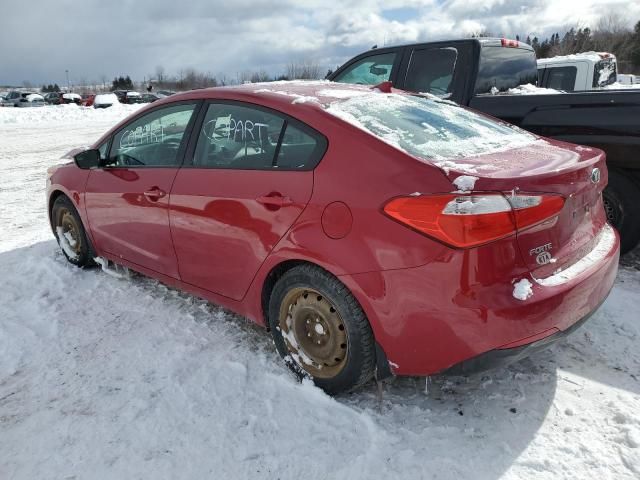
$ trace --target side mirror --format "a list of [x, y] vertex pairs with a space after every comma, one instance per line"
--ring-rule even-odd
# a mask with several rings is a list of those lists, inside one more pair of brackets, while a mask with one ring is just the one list
[[95, 168], [100, 166], [100, 154], [99, 150], [95, 149], [91, 149], [80, 153], [74, 156], [74, 160], [77, 166], [82, 169], [86, 169]]

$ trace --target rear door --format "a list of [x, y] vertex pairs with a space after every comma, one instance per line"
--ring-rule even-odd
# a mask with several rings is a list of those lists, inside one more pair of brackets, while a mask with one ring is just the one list
[[193, 135], [194, 142], [184, 166], [177, 175], [170, 196], [171, 229], [182, 280], [198, 287], [238, 300], [243, 297], [260, 266], [274, 247], [301, 214], [311, 196], [313, 184], [313, 169], [323, 155], [327, 144], [325, 137], [307, 126], [270, 110], [238, 102], [216, 102], [207, 105]]
[[85, 197], [87, 214], [96, 246], [101, 250], [162, 274], [179, 278], [176, 256], [173, 247], [169, 225], [169, 193], [182, 160], [197, 103], [187, 102], [156, 109], [131, 121], [116, 133], [111, 140], [111, 147], [104, 167], [91, 171], [87, 182]]

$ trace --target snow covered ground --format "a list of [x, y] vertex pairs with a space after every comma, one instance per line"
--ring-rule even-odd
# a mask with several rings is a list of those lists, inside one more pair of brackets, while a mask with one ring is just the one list
[[241, 318], [137, 274], [121, 281], [96, 270], [82, 271], [66, 263], [47, 225], [44, 194], [46, 168], [73, 147], [89, 144], [130, 110], [0, 109], [0, 479], [234, 479], [427, 478], [450, 479], [623, 479], [640, 478], [640, 261], [627, 259], [611, 296], [598, 313], [566, 342], [508, 369], [468, 378], [433, 379], [426, 396], [424, 379], [399, 379], [386, 387], [379, 404], [374, 384], [355, 394], [331, 398], [309, 384], [298, 384], [282, 365], [267, 333]]

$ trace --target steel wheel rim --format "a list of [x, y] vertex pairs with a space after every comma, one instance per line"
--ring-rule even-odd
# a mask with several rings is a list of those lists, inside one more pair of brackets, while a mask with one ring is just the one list
[[344, 323], [336, 307], [331, 301], [318, 291], [307, 288], [294, 288], [288, 292], [281, 304], [279, 323], [279, 328], [286, 346], [291, 356], [297, 364], [313, 377], [320, 378], [332, 378], [343, 370], [348, 358], [348, 334]]
[[67, 209], [62, 209], [59, 214], [58, 226], [61, 227], [64, 235], [69, 234], [74, 242], [72, 243], [67, 239], [70, 248], [78, 255], [81, 253], [82, 247], [82, 238], [80, 234], [80, 229], [74, 215]]

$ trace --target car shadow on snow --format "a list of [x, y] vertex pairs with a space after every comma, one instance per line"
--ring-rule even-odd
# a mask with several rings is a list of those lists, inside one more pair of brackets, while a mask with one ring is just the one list
[[[336, 411], [336, 421], [348, 431], [358, 424], [368, 425], [369, 443], [364, 452], [369, 468], [395, 470], [404, 478], [420, 478], [427, 472], [438, 472], [438, 478], [466, 478], [497, 479], [508, 469], [534, 439], [542, 424], [549, 416], [561, 418], [564, 414], [553, 405], [558, 383], [571, 390], [580, 388], [579, 382], [566, 371], [624, 388], [638, 387], [611, 373], [611, 367], [596, 365], [602, 352], [593, 353], [594, 345], [602, 337], [609, 343], [607, 316], [616, 313], [610, 309], [595, 319], [599, 322], [593, 330], [586, 326], [576, 332], [578, 340], [571, 340], [503, 369], [467, 377], [433, 377], [425, 390], [425, 378], [398, 378], [382, 387], [382, 396], [373, 382], [358, 392], [341, 395], [332, 400], [319, 393], [309, 394], [310, 385], [297, 385], [279, 359], [268, 333], [244, 319], [187, 294], [165, 286], [154, 280], [134, 273], [127, 279], [107, 279], [104, 273], [96, 269], [80, 272], [88, 288], [76, 294], [75, 302], [88, 300], [97, 281], [114, 285], [109, 297], [114, 303], [131, 293], [118, 285], [131, 282], [136, 295], [143, 295], [175, 305], [191, 319], [206, 318], [205, 325], [225, 337], [229, 329], [236, 333], [227, 335], [240, 355], [228, 354], [240, 362], [251, 362], [251, 358], [260, 357], [259, 368], [265, 368], [276, 386], [268, 392], [280, 401], [280, 389], [290, 390], [304, 411], [306, 402], [319, 401]], [[57, 271], [63, 266], [65, 274], [75, 275], [75, 267], [68, 265], [53, 240], [0, 254], [0, 268], [8, 285], [0, 295], [7, 295], [8, 303], [19, 304], [18, 292], [23, 290], [43, 272], [53, 272], [51, 276], [41, 275], [40, 282], [53, 282]], [[46, 302], [57, 295], [55, 289], [44, 288], [46, 298], [36, 300]], [[331, 442], [329, 432], [324, 432], [326, 442]], [[336, 445], [342, 447], [339, 432]], [[227, 408], [244, 408], [238, 404]]]

